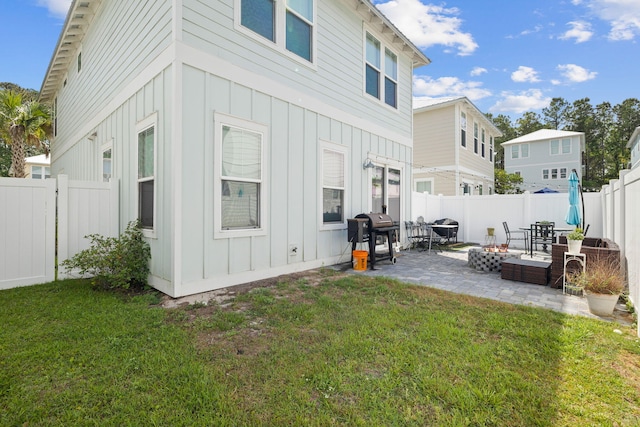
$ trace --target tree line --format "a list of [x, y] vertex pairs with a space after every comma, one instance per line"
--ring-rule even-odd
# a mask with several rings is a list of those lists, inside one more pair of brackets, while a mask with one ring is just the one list
[[618, 179], [620, 171], [628, 167], [630, 160], [630, 150], [626, 146], [636, 127], [640, 126], [640, 101], [635, 98], [629, 98], [616, 105], [606, 102], [593, 106], [589, 98], [578, 99], [571, 103], [560, 97], [552, 99], [548, 107], [542, 109], [540, 114], [533, 112], [526, 112], [512, 124], [510, 117], [502, 114], [496, 116], [486, 115], [503, 134], [496, 142], [495, 164], [496, 192], [510, 192], [517, 187], [518, 179], [504, 172], [504, 151], [501, 143], [541, 129], [552, 129], [585, 133], [585, 150], [582, 161], [584, 169], [582, 180], [583, 188], [598, 190], [612, 179]]

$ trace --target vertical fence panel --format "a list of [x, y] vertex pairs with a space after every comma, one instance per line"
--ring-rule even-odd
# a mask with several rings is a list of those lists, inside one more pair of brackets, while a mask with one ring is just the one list
[[55, 179], [40, 180], [7, 178], [0, 178], [0, 289], [4, 289], [53, 281], [55, 272], [55, 213], [56, 209], [55, 186]]

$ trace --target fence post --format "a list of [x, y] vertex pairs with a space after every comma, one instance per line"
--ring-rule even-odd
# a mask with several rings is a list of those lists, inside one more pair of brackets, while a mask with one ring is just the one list
[[62, 174], [57, 176], [57, 217], [58, 225], [57, 230], [58, 252], [57, 262], [58, 270], [58, 278], [66, 278], [66, 274], [60, 269], [60, 263], [68, 258], [69, 215], [69, 183], [67, 175]]

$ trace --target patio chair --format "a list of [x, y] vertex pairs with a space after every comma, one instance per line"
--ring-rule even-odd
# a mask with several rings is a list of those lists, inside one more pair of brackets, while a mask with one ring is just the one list
[[554, 222], [550, 222], [546, 223], [537, 222], [531, 225], [531, 256], [533, 257], [534, 246], [536, 251], [538, 250], [538, 245], [542, 245], [542, 250], [547, 253], [547, 246], [549, 246], [555, 242], [555, 234], [554, 230], [555, 224]]
[[423, 236], [421, 236], [420, 231], [416, 224], [412, 221], [405, 221], [405, 227], [408, 239], [410, 244], [408, 249], [410, 250], [416, 247], [420, 247], [422, 244]]
[[421, 229], [421, 233], [423, 237], [423, 243], [425, 247], [430, 253], [433, 248], [433, 250], [442, 252], [442, 245], [446, 242], [446, 238], [438, 234], [433, 228], [431, 223], [421, 222], [419, 225]]
[[524, 230], [517, 230], [511, 231], [508, 226], [506, 220], [503, 224], [506, 236], [506, 243], [508, 247], [512, 240], [524, 240], [525, 253], [529, 253], [529, 238], [528, 231]]

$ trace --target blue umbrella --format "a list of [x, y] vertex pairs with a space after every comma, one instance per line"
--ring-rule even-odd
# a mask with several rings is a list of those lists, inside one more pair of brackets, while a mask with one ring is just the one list
[[578, 207], [579, 203], [579, 179], [574, 169], [570, 175], [568, 180], [569, 182], [569, 187], [568, 191], [569, 195], [569, 209], [565, 219], [566, 223], [572, 225], [579, 226], [581, 223], [581, 219], [580, 212]]

